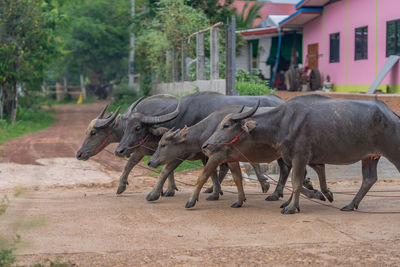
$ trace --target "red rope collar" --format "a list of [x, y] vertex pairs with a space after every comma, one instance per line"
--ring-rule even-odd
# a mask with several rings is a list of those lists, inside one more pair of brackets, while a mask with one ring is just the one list
[[81, 154], [88, 154], [90, 152], [95, 151], [99, 149], [102, 149], [107, 144], [109, 137], [110, 139], [111, 133], [112, 131], [110, 130], [107, 136], [103, 142], [97, 147], [94, 148], [86, 151]]
[[224, 143], [219, 143], [207, 144], [210, 145], [230, 145], [234, 144], [245, 131], [246, 130], [242, 130], [239, 134], [234, 137], [230, 142]]

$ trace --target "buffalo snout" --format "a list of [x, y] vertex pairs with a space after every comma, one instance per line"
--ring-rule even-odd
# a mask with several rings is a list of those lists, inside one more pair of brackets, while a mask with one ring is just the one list
[[154, 160], [150, 159], [147, 164], [149, 167], [156, 168], [159, 166], [158, 162]]
[[116, 147], [118, 148], [115, 150], [115, 155], [121, 157], [128, 156], [127, 153], [127, 149], [125, 148]]
[[88, 160], [89, 157], [88, 157], [87, 153], [83, 152], [80, 150], [79, 150], [76, 155], [76, 158], [79, 160]]

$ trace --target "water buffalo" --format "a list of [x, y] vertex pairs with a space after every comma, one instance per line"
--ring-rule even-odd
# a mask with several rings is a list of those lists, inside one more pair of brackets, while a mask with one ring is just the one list
[[[190, 127], [186, 127], [165, 133], [160, 141], [156, 151], [148, 162], [148, 166], [155, 167], [169, 162], [173, 159], [178, 158], [184, 159], [190, 157], [190, 155], [201, 152], [201, 146], [213, 133], [222, 119], [228, 114], [238, 111], [244, 107], [240, 105], [233, 105], [224, 107], [214, 112], [198, 123]], [[290, 167], [285, 164], [282, 159], [278, 159], [278, 163], [280, 167], [280, 175], [279, 182], [274, 192], [265, 199], [270, 201], [277, 200], [281, 197], [283, 197], [283, 189], [290, 171]], [[226, 160], [235, 170], [239, 165], [235, 158], [230, 159], [230, 155], [227, 155]], [[312, 197], [323, 199], [322, 194], [313, 192]], [[307, 187], [310, 187], [310, 182], [305, 181]], [[233, 206], [238, 207], [237, 202]], [[325, 170], [321, 169], [321, 173]], [[329, 197], [331, 199], [330, 194]]]
[[351, 210], [356, 209], [362, 199], [377, 179], [376, 167], [380, 156], [384, 156], [400, 170], [400, 118], [381, 101], [375, 100], [338, 99], [319, 95], [306, 95], [296, 97], [277, 107], [266, 111], [260, 108], [256, 114], [258, 106], [254, 106], [249, 112], [229, 114], [223, 119], [215, 132], [203, 145], [204, 151], [221, 150], [225, 148], [214, 144], [228, 142], [241, 133], [243, 133], [236, 144], [244, 154], [249, 155], [251, 160], [256, 151], [245, 151], [246, 146], [257, 144], [260, 148], [256, 153], [262, 153], [261, 145], [274, 147], [286, 163], [292, 166], [293, 172], [293, 191], [291, 199], [283, 206], [282, 214], [291, 214], [299, 210], [299, 195], [306, 165], [311, 164], [350, 164], [362, 160], [362, 168], [363, 180], [360, 190], [350, 204], [344, 207], [343, 210]]
[[[140, 112], [135, 112], [130, 115], [127, 122], [123, 137], [115, 152], [119, 156], [129, 156], [132, 151], [131, 147], [136, 147], [144, 140], [150, 136], [156, 138], [160, 139], [162, 135], [165, 131], [174, 127], [181, 128], [186, 125], [190, 126], [200, 121], [211, 113], [226, 105], [238, 104], [243, 105], [254, 105], [260, 99], [260, 106], [270, 107], [277, 106], [284, 102], [279, 97], [272, 95], [268, 95], [259, 97], [251, 96], [227, 96], [214, 92], [199, 92], [180, 98], [180, 111], [178, 115], [169, 121], [160, 121], [147, 116]], [[154, 200], [158, 198], [165, 177], [161, 175], [154, 190], [148, 195], [147, 200]], [[176, 160], [167, 164], [179, 165], [182, 161]], [[266, 180], [266, 178], [261, 176], [260, 172], [256, 171], [260, 180]], [[214, 185], [215, 185], [217, 178], [212, 174]], [[171, 112], [171, 110], [166, 110], [166, 112]], [[162, 134], [154, 133], [158, 131]], [[214, 192], [215, 196], [218, 193]]]
[[[107, 107], [107, 105], [95, 119], [90, 122], [86, 132], [86, 137], [81, 147], [78, 151], [76, 157], [80, 160], [86, 160], [102, 151], [105, 147], [111, 143], [115, 143], [120, 141], [122, 137], [126, 122], [130, 112], [138, 110], [142, 112], [146, 112], [146, 106], [138, 103], [143, 99], [139, 99], [129, 107], [127, 111], [123, 114], [118, 114], [119, 108], [104, 119], [104, 117]], [[145, 155], [152, 155], [153, 151], [141, 146], [135, 148], [124, 168], [124, 170], [120, 178], [120, 183], [116, 194], [120, 194], [124, 192], [128, 183], [128, 176], [134, 166], [140, 162]], [[145, 99], [149, 106], [154, 106], [152, 110], [158, 113], [162, 112], [173, 104], [175, 108], [179, 100], [175, 97], [168, 95], [157, 95]], [[173, 196], [177, 188], [175, 184], [173, 172], [168, 177], [168, 187], [164, 194], [166, 196]], [[159, 140], [151, 136], [145, 141], [146, 147], [155, 149]], [[161, 101], [157, 101], [157, 105], [153, 104], [155, 100], [163, 100]]]

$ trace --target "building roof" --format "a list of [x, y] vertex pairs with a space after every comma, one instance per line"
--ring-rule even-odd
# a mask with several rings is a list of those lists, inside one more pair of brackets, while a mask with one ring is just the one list
[[[255, 19], [253, 27], [255, 27], [259, 26], [262, 21], [267, 17], [271, 15], [289, 15], [295, 12], [296, 11], [295, 6], [296, 5], [290, 4], [275, 3], [269, 2], [245, 1], [234, 1], [231, 6], [232, 8], [236, 8], [237, 12], [237, 13], [241, 13], [246, 3], [248, 3], [248, 8], [256, 4], [263, 5], [259, 12], [259, 14], [261, 18]], [[247, 12], [244, 13], [247, 15]]]
[[316, 8], [306, 8], [304, 7], [299, 9], [294, 13], [289, 16], [285, 19], [280, 22], [279, 25], [280, 27], [289, 28], [298, 28], [315, 18], [321, 15], [323, 10], [324, 9], [320, 7]]
[[327, 4], [331, 0], [301, 0], [295, 5], [296, 9], [298, 9], [304, 7], [321, 7]]

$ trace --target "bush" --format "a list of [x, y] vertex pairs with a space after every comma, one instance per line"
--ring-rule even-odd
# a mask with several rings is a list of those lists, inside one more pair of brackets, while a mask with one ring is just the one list
[[237, 69], [236, 72], [236, 81], [239, 82], [246, 82], [263, 85], [266, 85], [266, 81], [260, 78], [260, 72], [254, 72], [250, 73], [243, 69]]
[[273, 90], [262, 84], [258, 84], [249, 82], [236, 82], [236, 90], [238, 91], [239, 95], [252, 95], [256, 96], [258, 95], [273, 94], [274, 92]]
[[121, 112], [125, 111], [132, 103], [140, 97], [140, 95], [138, 92], [137, 87], [138, 85], [133, 86], [129, 86], [126, 84], [122, 84], [118, 86], [112, 91], [113, 102], [110, 106], [110, 110], [114, 110], [119, 106], [121, 106]]

